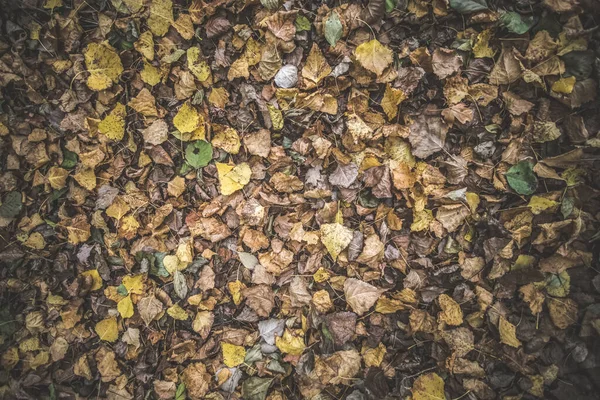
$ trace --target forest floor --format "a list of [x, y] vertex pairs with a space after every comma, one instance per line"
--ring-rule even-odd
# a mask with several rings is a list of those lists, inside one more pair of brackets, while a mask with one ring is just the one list
[[212, 399], [281, 400], [285, 399], [550, 400], [597, 399], [600, 392], [600, 99], [600, 7], [597, 0], [287, 0], [3, 0], [0, 15], [0, 399]]

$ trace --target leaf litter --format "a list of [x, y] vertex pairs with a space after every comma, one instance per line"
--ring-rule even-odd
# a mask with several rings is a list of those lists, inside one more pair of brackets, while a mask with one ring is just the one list
[[0, 398], [13, 399], [331, 399], [596, 399], [600, 322], [599, 227], [600, 147], [598, 6], [591, 0], [493, 1], [489, 0], [249, 1], [158, 0], [8, 0], [0, 10]]

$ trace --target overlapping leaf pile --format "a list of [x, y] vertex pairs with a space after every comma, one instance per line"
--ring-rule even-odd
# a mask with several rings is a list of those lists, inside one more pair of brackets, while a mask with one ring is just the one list
[[600, 278], [598, 268], [600, 107], [597, 97], [600, 60], [599, 7], [593, 0], [394, 0], [362, 2], [204, 0], [14, 0], [1, 9], [0, 72], [0, 397], [11, 399], [343, 399], [468, 399], [597, 398], [599, 382]]

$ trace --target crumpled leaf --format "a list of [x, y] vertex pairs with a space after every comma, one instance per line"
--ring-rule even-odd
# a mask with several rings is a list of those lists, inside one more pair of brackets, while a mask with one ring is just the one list
[[333, 259], [336, 260], [338, 256], [350, 243], [353, 237], [352, 230], [339, 223], [333, 223], [331, 224], [323, 224], [320, 229], [321, 233], [321, 241], [326, 248]]

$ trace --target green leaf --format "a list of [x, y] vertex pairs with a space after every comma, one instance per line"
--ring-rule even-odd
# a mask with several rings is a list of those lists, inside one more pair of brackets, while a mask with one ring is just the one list
[[298, 15], [295, 21], [296, 30], [299, 31], [310, 31], [311, 29], [311, 23], [309, 19], [302, 15]]
[[129, 294], [127, 289], [124, 284], [120, 284], [117, 288], [117, 293], [123, 296], [127, 296]]
[[273, 380], [272, 378], [266, 378], [252, 377], [245, 380], [242, 385], [242, 398], [246, 400], [265, 400], [269, 388]]
[[185, 158], [188, 163], [194, 168], [201, 168], [206, 166], [212, 159], [213, 153], [213, 149], [211, 144], [207, 142], [202, 140], [198, 140], [190, 144], [186, 147], [185, 154]]
[[23, 208], [22, 199], [21, 193], [16, 191], [12, 191], [5, 196], [4, 200], [0, 206], [0, 216], [4, 218], [13, 218], [17, 217]]
[[534, 23], [534, 19], [531, 15], [526, 17], [512, 11], [501, 14], [500, 18], [502, 25], [509, 31], [516, 34], [523, 34], [530, 30]]
[[342, 37], [342, 33], [343, 29], [339, 16], [336, 11], [331, 11], [330, 15], [325, 24], [325, 37], [327, 41], [331, 46], [335, 46], [338, 40]]
[[564, 271], [558, 274], [551, 274], [546, 280], [546, 290], [549, 295], [557, 297], [565, 297], [569, 294], [570, 288], [570, 277], [567, 271]]
[[184, 383], [183, 382], [179, 384], [176, 391], [175, 400], [185, 400], [186, 398], [186, 387]]
[[386, 12], [389, 13], [394, 10], [397, 4], [397, 0], [386, 0], [385, 2]]
[[575, 202], [574, 198], [570, 196], [565, 196], [562, 200], [561, 207], [561, 212], [563, 216], [564, 220], [565, 219], [570, 216], [573, 211]]
[[532, 164], [527, 161], [521, 161], [509, 169], [506, 174], [506, 177], [509, 184], [516, 192], [522, 195], [530, 195], [536, 191], [538, 183], [537, 178], [533, 172]]
[[486, 0], [450, 0], [450, 7], [462, 14], [467, 14], [485, 10], [489, 9], [488, 8]]
[[63, 149], [63, 160], [61, 164], [62, 169], [63, 168], [68, 169], [74, 168], [77, 164], [78, 160], [78, 158], [77, 154], [66, 149]]

